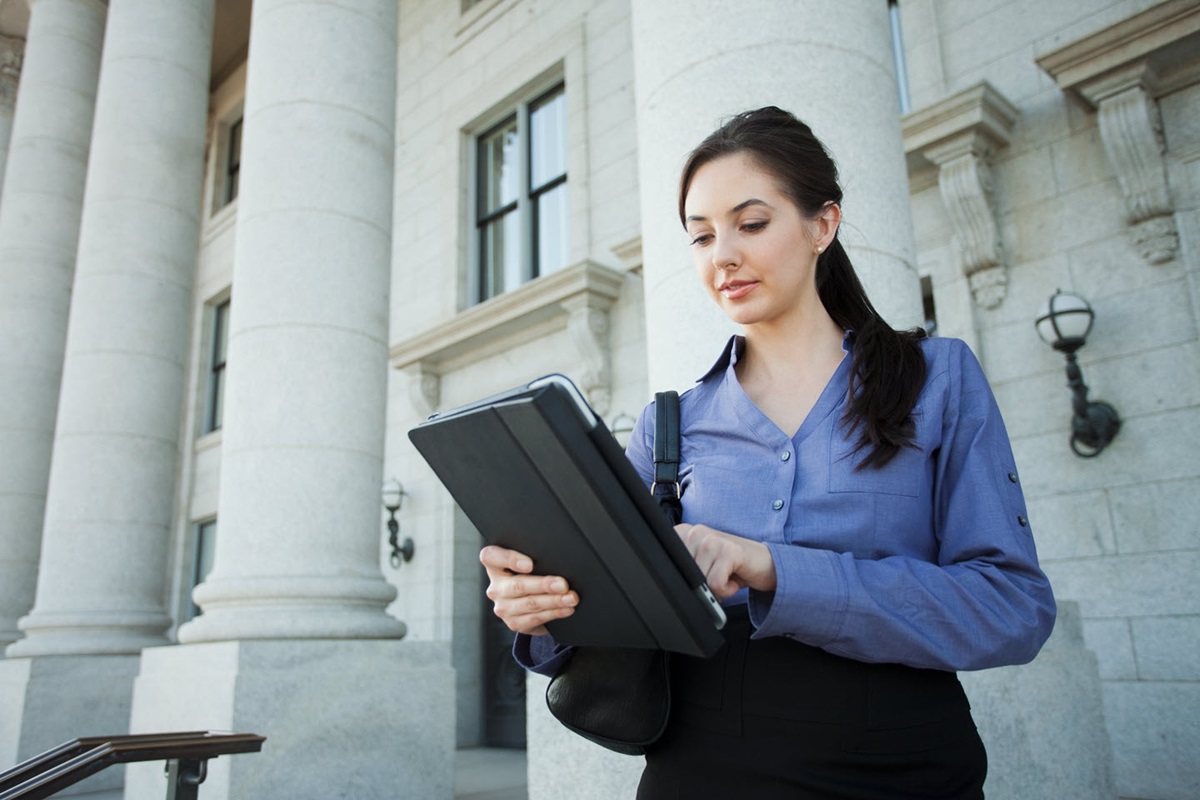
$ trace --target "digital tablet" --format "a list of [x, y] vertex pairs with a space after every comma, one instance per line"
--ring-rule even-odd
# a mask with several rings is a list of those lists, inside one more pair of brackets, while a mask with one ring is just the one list
[[519, 551], [533, 558], [536, 574], [563, 576], [581, 598], [573, 616], [549, 622], [546, 628], [563, 644], [656, 648], [698, 656], [711, 655], [723, 644], [724, 613], [691, 555], [605, 425], [572, 382], [562, 375], [550, 375], [470, 405], [436, 414], [409, 431], [410, 440], [487, 542]]

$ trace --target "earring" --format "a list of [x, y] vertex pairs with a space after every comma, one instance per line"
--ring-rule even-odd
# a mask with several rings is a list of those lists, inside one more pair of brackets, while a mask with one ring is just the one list
[[823, 253], [824, 248], [820, 246], [816, 247], [816, 252], [819, 256], [819, 254]]

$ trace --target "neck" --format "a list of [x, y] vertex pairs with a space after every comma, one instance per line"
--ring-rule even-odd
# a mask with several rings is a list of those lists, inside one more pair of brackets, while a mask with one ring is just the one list
[[739, 363], [739, 371], [744, 375], [751, 372], [767, 379], [780, 374], [803, 375], [840, 361], [844, 354], [842, 347], [845, 333], [821, 306], [819, 312], [792, 319], [785, 324], [768, 327], [750, 326], [745, 329], [746, 349], [743, 358]]

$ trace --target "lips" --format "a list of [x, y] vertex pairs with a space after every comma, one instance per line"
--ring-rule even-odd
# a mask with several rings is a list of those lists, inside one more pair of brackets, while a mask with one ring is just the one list
[[734, 280], [727, 281], [718, 286], [718, 292], [722, 294], [726, 299], [733, 300], [741, 299], [750, 293], [758, 285], [758, 281], [745, 281]]

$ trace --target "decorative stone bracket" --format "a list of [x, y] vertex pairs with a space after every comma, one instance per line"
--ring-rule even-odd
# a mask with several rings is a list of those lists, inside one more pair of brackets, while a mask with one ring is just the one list
[[1164, 142], [1157, 98], [1200, 79], [1200, 6], [1193, 0], [1170, 0], [1100, 31], [1040, 56], [1036, 61], [1065, 91], [1071, 92], [1099, 114], [1099, 130], [1105, 151], [1123, 192], [1131, 237], [1140, 254], [1152, 265], [1172, 260], [1179, 249], [1178, 234], [1167, 178]]
[[1007, 274], [992, 195], [990, 162], [996, 151], [1008, 145], [1018, 110], [986, 81], [923, 109], [906, 115], [903, 120], [905, 149], [911, 172], [931, 164], [937, 168], [941, 197], [961, 253], [961, 267], [968, 280], [975, 301], [983, 307], [992, 308], [1000, 304], [1006, 295]]
[[410, 373], [410, 400], [420, 416], [426, 416], [439, 408], [441, 375], [557, 330], [565, 329], [578, 352], [581, 365], [577, 380], [595, 411], [602, 416], [608, 413], [611, 395], [611, 350], [609, 344], [609, 310], [618, 297], [625, 280], [625, 273], [587, 261], [533, 281], [462, 312], [445, 322], [393, 346], [389, 352], [392, 366]]
[[24, 55], [24, 40], [0, 34], [0, 102], [7, 106], [10, 110], [15, 102], [20, 73]]

